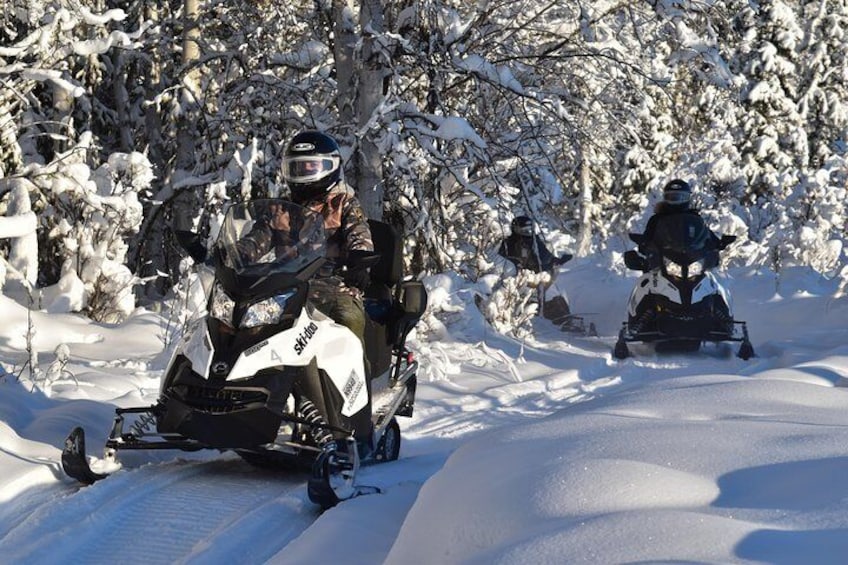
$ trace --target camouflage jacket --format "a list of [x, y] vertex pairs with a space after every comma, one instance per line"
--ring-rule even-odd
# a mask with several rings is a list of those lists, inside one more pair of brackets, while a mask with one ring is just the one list
[[321, 214], [324, 219], [324, 225], [328, 246], [328, 258], [345, 260], [350, 251], [358, 250], [365, 251], [373, 251], [374, 247], [369, 225], [361, 206], [353, 191], [344, 181], [339, 181], [323, 198], [304, 203], [303, 206]]
[[[323, 198], [305, 202], [303, 206], [321, 214], [324, 219], [324, 226], [327, 239], [327, 258], [342, 261], [347, 258], [350, 251], [373, 251], [374, 247], [370, 227], [360, 204], [353, 191], [344, 181], [339, 181]], [[356, 297], [361, 296], [363, 290], [346, 285], [340, 276], [330, 276], [312, 280], [311, 293], [314, 298], [341, 291]]]
[[[335, 262], [345, 260], [350, 251], [374, 251], [370, 228], [361, 206], [352, 189], [343, 182], [339, 182], [321, 198], [303, 203], [301, 205], [323, 216], [327, 248], [327, 257]], [[294, 244], [289, 237], [289, 231], [274, 230], [267, 221], [257, 223], [249, 233], [239, 241], [238, 248], [243, 257], [254, 261], [273, 249], [278, 257], [283, 254]], [[341, 277], [334, 275], [331, 266], [327, 272], [312, 281], [313, 294], [337, 291], [340, 287], [346, 292], [355, 296], [360, 295], [360, 289], [346, 287]]]

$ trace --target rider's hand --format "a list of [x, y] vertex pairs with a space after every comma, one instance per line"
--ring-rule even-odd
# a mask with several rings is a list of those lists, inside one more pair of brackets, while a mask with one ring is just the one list
[[272, 204], [270, 207], [271, 217], [269, 223], [270, 227], [275, 230], [284, 231], [288, 232], [291, 228], [290, 223], [290, 214], [286, 208], [282, 206]]

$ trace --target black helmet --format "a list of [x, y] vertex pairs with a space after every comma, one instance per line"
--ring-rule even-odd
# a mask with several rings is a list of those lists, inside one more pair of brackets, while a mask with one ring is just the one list
[[511, 227], [512, 233], [522, 236], [529, 237], [533, 235], [533, 223], [530, 217], [522, 215], [514, 218], [511, 223]]
[[341, 179], [342, 172], [340, 151], [337, 142], [330, 136], [321, 132], [311, 130], [300, 133], [294, 136], [286, 147], [282, 164], [282, 173], [291, 191], [292, 200], [299, 203], [306, 202], [325, 193]]
[[666, 203], [670, 205], [681, 206], [688, 205], [691, 198], [691, 188], [688, 183], [680, 179], [675, 179], [668, 182], [665, 186], [663, 192], [663, 198]]

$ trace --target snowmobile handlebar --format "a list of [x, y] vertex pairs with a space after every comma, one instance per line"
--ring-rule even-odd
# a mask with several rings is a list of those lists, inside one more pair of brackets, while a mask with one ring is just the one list
[[208, 255], [208, 251], [202, 242], [199, 234], [185, 230], [173, 230], [172, 232], [177, 242], [189, 255], [196, 263], [203, 263], [206, 259]]
[[718, 250], [723, 250], [730, 246], [734, 242], [735, 242], [738, 236], [732, 235], [722, 235], [719, 241], [718, 246]]

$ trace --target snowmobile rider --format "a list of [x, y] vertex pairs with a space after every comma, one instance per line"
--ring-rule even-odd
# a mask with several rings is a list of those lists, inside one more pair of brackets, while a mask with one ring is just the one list
[[[312, 130], [308, 130], [293, 136], [285, 150], [282, 165], [282, 174], [290, 190], [292, 201], [323, 216], [328, 248], [328, 257], [340, 263], [346, 261], [351, 251], [374, 251], [370, 228], [361, 206], [352, 188], [343, 181], [341, 155], [337, 142], [327, 134]], [[362, 295], [371, 281], [368, 268], [348, 268], [341, 276], [335, 275], [313, 281], [310, 298], [318, 309], [338, 323], [347, 327], [361, 340], [364, 349], [365, 315]]]
[[[511, 233], [501, 243], [497, 253], [515, 264], [516, 268], [529, 270], [535, 273], [547, 272], [550, 276], [549, 280], [544, 285], [542, 292], [552, 285], [556, 275], [555, 268], [571, 259], [572, 255], [568, 254], [558, 257], [553, 255], [539, 235], [534, 234], [534, 224], [530, 217], [525, 215], [515, 216], [511, 223]], [[542, 315], [557, 325], [561, 325], [567, 321], [570, 315], [570, 309], [563, 296], [556, 296], [550, 300], [542, 301], [541, 308]]]
[[[643, 233], [644, 241], [639, 247], [639, 253], [646, 258], [651, 269], [659, 266], [659, 251], [656, 237], [660, 226], [668, 216], [679, 214], [689, 214], [701, 218], [699, 212], [691, 206], [691, 196], [692, 192], [689, 183], [681, 179], [677, 178], [668, 182], [663, 189], [663, 199], [655, 205], [654, 213], [649, 219]], [[709, 245], [716, 249], [720, 240], [710, 229], [710, 238]]]
[[[310, 280], [309, 299], [316, 308], [335, 322], [350, 329], [362, 343], [364, 368], [367, 380], [369, 369], [364, 343], [366, 322], [363, 295], [370, 283], [369, 268], [349, 263], [353, 252], [374, 253], [374, 247], [370, 227], [361, 206], [352, 189], [342, 178], [342, 161], [339, 146], [331, 136], [315, 130], [308, 130], [297, 134], [286, 144], [282, 160], [282, 175], [290, 191], [290, 199], [294, 204], [314, 212], [322, 218], [326, 243], [326, 255], [331, 266]], [[283, 202], [270, 206], [268, 216], [239, 241], [239, 251], [246, 254], [254, 260], [272, 250], [278, 258], [289, 251], [293, 243], [292, 232], [297, 232], [298, 218], [291, 215]], [[324, 399], [323, 386], [319, 380], [309, 378], [298, 381], [297, 385], [334, 429], [335, 440], [347, 437], [344, 433], [339, 434], [343, 425], [338, 414], [328, 406]], [[350, 427], [362, 430], [371, 425], [371, 411], [363, 409], [351, 418]], [[333, 442], [324, 445], [337, 449]]]
[[[285, 148], [282, 165], [282, 174], [291, 192], [291, 201], [318, 214], [323, 218], [327, 247], [327, 257], [336, 265], [343, 265], [352, 251], [374, 252], [370, 228], [361, 206], [352, 189], [343, 181], [341, 157], [338, 143], [328, 135], [317, 131], [309, 130], [295, 135]], [[363, 294], [370, 283], [369, 269], [352, 267], [312, 279], [310, 286], [310, 299], [320, 311], [338, 323], [348, 328], [358, 337], [364, 348], [365, 316]], [[268, 216], [239, 241], [239, 249], [242, 254], [255, 260], [273, 249], [277, 257], [285, 256], [293, 247], [291, 218], [288, 209], [282, 203], [270, 205]]]

